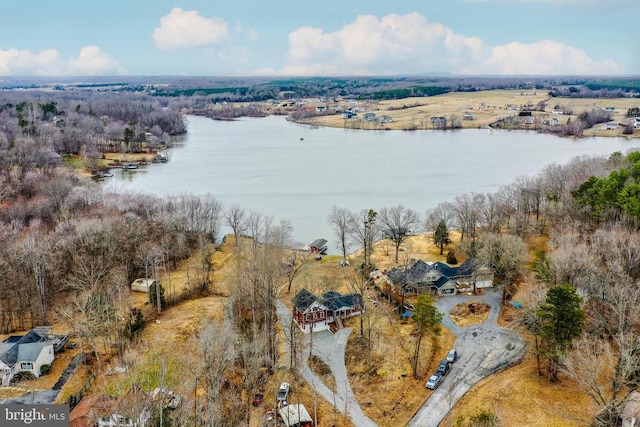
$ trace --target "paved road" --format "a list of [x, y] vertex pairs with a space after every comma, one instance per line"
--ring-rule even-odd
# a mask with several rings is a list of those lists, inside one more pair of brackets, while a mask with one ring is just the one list
[[[441, 385], [408, 423], [411, 427], [436, 427], [465, 393], [480, 380], [521, 361], [526, 352], [525, 340], [515, 332], [497, 325], [497, 319], [500, 307], [500, 293], [488, 290], [483, 296], [454, 296], [441, 298], [436, 303], [437, 308], [444, 314], [442, 324], [453, 332], [457, 338], [455, 347], [458, 352], [459, 358]], [[366, 416], [359, 405], [348, 382], [345, 364], [345, 346], [351, 329], [345, 328], [332, 335], [329, 331], [314, 332], [311, 352], [322, 359], [331, 368], [336, 384], [336, 394], [332, 391], [313, 372], [306, 362], [309, 351], [309, 334], [304, 335], [305, 349], [298, 352], [299, 358], [298, 364], [300, 375], [324, 398], [342, 413], [348, 415], [356, 427], [374, 427], [376, 423]], [[480, 301], [489, 304], [491, 308], [486, 323], [465, 327], [459, 327], [452, 322], [448, 314], [455, 305], [470, 301]], [[292, 316], [283, 304], [278, 304], [278, 313], [281, 323], [288, 326]]]
[[[472, 386], [481, 380], [501, 370], [518, 363], [522, 360], [526, 352], [526, 342], [522, 337], [513, 331], [496, 325], [500, 306], [500, 293], [493, 291], [489, 291], [481, 296], [456, 296], [442, 298], [436, 302], [436, 306], [443, 314], [443, 325], [451, 330], [457, 337], [455, 346], [459, 358], [450, 371], [443, 382], [411, 420], [408, 425], [414, 427], [435, 427], [439, 424], [458, 401]], [[483, 324], [470, 326], [465, 328], [459, 327], [452, 322], [448, 315], [451, 309], [457, 304], [470, 301], [481, 301], [490, 304], [491, 308], [487, 321]]]
[[[354, 395], [348, 380], [345, 363], [345, 350], [347, 341], [351, 332], [351, 328], [344, 328], [334, 334], [328, 331], [314, 332], [312, 343], [309, 334], [304, 334], [304, 348], [298, 352], [298, 369], [303, 378], [313, 387], [320, 396], [336, 407], [338, 411], [348, 416], [356, 427], [375, 427], [376, 423], [366, 416], [360, 407]], [[336, 392], [334, 393], [312, 370], [307, 363], [310, 343], [311, 344], [311, 354], [316, 355], [328, 365], [334, 375]], [[289, 311], [283, 304], [279, 303], [277, 309], [281, 324], [289, 325], [291, 321], [291, 315]]]

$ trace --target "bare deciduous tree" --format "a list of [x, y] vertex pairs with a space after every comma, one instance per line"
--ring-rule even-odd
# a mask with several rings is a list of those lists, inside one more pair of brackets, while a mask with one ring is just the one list
[[236, 247], [238, 244], [238, 236], [246, 230], [246, 211], [237, 204], [232, 204], [229, 208], [226, 213], [226, 220], [234, 235], [235, 243]]
[[350, 246], [349, 238], [350, 230], [349, 231], [351, 213], [346, 208], [338, 208], [337, 206], [333, 206], [329, 215], [328, 221], [332, 229], [337, 240], [336, 247], [341, 250], [343, 259], [347, 259], [347, 251]]
[[411, 235], [415, 233], [420, 221], [418, 213], [401, 205], [398, 205], [391, 208], [382, 208], [380, 212], [379, 218], [381, 225], [383, 234], [393, 242], [395, 249], [395, 262], [398, 263], [398, 254], [401, 246], [406, 239]]

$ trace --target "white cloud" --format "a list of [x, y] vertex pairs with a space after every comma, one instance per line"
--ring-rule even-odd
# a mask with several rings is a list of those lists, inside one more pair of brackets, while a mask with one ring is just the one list
[[226, 21], [218, 17], [206, 18], [200, 15], [196, 10], [186, 11], [180, 8], [173, 8], [168, 15], [161, 18], [159, 27], [154, 30], [152, 36], [156, 44], [159, 49], [172, 49], [210, 45], [224, 41], [228, 36], [228, 25]]
[[380, 19], [371, 15], [361, 15], [338, 31], [329, 34], [318, 28], [302, 27], [289, 34], [289, 57], [292, 63], [286, 68], [302, 73], [306, 68], [309, 75], [322, 68], [333, 68], [344, 74], [364, 72], [368, 74], [389, 73], [400, 71], [407, 73], [431, 71], [435, 67], [450, 68], [469, 64], [469, 60], [480, 60], [487, 50], [482, 40], [476, 37], [469, 37], [454, 33], [450, 28], [438, 23], [430, 23], [417, 12], [403, 15], [389, 14]]
[[51, 49], [36, 53], [26, 50], [8, 49], [10, 50], [0, 50], [0, 75], [51, 75], [51, 71], [58, 72], [59, 62], [59, 54], [57, 50]]
[[530, 75], [553, 74], [613, 74], [621, 72], [619, 66], [614, 62], [610, 60], [599, 62], [594, 61], [582, 50], [552, 40], [543, 40], [533, 43], [526, 44], [515, 42], [494, 47], [488, 57], [483, 61], [465, 68], [461, 72], [475, 74], [526, 74]]
[[70, 74], [81, 75], [93, 75], [116, 74], [121, 74], [125, 73], [125, 69], [119, 65], [116, 61], [112, 60], [109, 55], [104, 52], [97, 46], [86, 46], [81, 49], [78, 56], [69, 60], [68, 65], [68, 70]]
[[14, 49], [0, 50], [0, 75], [32, 75], [47, 76], [70, 75], [94, 75], [121, 74], [127, 71], [97, 46], [87, 46], [81, 48], [77, 57], [71, 57], [67, 62], [61, 59], [57, 49], [49, 49], [35, 53], [28, 50], [20, 50]]
[[430, 22], [417, 12], [403, 15], [389, 14], [380, 19], [371, 15], [362, 15], [335, 32], [326, 32], [322, 29], [302, 26], [289, 34], [289, 62], [282, 70], [282, 74], [299, 75], [340, 74], [397, 74], [437, 72], [476, 74], [598, 74], [621, 73], [620, 67], [611, 60], [596, 62], [583, 51], [556, 41], [545, 40], [527, 44], [515, 42], [493, 47], [487, 46], [482, 39], [459, 34], [442, 24]]

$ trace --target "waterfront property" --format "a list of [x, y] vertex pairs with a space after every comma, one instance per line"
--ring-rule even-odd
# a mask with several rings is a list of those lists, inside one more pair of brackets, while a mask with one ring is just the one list
[[475, 260], [469, 259], [456, 268], [441, 262], [429, 263], [419, 259], [409, 267], [397, 267], [390, 270], [387, 274], [387, 280], [392, 292], [407, 295], [416, 295], [429, 292], [441, 295], [454, 295], [460, 292], [469, 292], [479, 288], [485, 288], [493, 286], [493, 273], [489, 268], [478, 266]]
[[317, 297], [306, 289], [302, 289], [293, 299], [293, 318], [296, 323], [304, 333], [326, 330], [330, 330], [332, 323], [340, 329], [344, 319], [359, 315], [365, 311], [363, 297], [359, 294], [348, 294], [344, 295], [334, 291], [327, 292], [320, 297]]

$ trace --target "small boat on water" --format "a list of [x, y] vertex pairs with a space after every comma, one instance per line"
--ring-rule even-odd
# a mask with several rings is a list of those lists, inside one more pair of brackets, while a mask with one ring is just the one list
[[126, 170], [131, 169], [138, 169], [138, 163], [132, 162], [127, 162], [122, 165], [122, 168]]
[[109, 172], [103, 171], [96, 171], [92, 173], [92, 177], [95, 179], [101, 179], [109, 177], [113, 177], [113, 174]]

